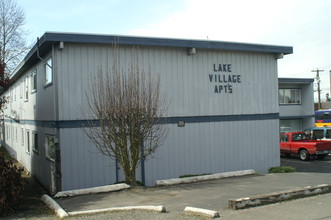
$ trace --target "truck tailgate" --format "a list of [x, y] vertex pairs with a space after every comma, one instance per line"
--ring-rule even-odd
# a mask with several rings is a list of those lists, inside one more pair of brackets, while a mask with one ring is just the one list
[[316, 145], [316, 150], [318, 151], [331, 150], [331, 142], [317, 142]]

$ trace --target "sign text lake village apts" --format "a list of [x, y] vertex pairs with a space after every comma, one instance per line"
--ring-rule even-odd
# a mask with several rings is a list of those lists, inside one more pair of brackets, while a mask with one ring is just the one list
[[231, 84], [237, 83], [241, 83], [241, 75], [236, 74], [232, 74], [232, 64], [213, 64], [213, 68], [214, 74], [209, 74], [209, 79], [210, 83], [217, 83], [214, 87], [214, 93], [233, 93], [233, 85]]

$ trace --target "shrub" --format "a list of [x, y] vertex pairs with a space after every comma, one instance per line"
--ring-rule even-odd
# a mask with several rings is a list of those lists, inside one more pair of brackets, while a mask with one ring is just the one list
[[22, 198], [22, 192], [24, 188], [24, 180], [21, 174], [21, 172], [10, 160], [6, 160], [3, 153], [0, 153], [0, 190], [1, 188], [0, 195], [0, 216], [4, 216], [14, 211], [18, 206]]
[[269, 173], [287, 173], [296, 172], [296, 169], [294, 167], [286, 166], [280, 166], [278, 167], [272, 167], [269, 169]]

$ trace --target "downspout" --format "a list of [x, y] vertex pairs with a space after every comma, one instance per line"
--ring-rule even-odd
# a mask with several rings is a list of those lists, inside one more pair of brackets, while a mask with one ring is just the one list
[[115, 183], [118, 183], [119, 181], [119, 169], [120, 169], [118, 164], [118, 160], [116, 156], [115, 161], [115, 167], [116, 181]]
[[[60, 139], [60, 131], [59, 127], [57, 123], [59, 120], [59, 113], [58, 92], [58, 88], [59, 84], [58, 83], [58, 79], [57, 68], [52, 68], [53, 73], [53, 77], [54, 85], [53, 83], [54, 89], [54, 106], [55, 120], [56, 124], [54, 125], [55, 129], [55, 140], [57, 140], [58, 141], [54, 141], [55, 145], [55, 192], [59, 192], [62, 191], [62, 179], [61, 164], [61, 160]], [[57, 61], [55, 58], [55, 46], [53, 43], [52, 48], [52, 66], [56, 67]], [[62, 47], [59, 47], [59, 50], [64, 48], [62, 44]]]
[[2, 138], [3, 142], [2, 144], [5, 148], [6, 144], [6, 132], [7, 132], [5, 128], [6, 124], [5, 126], [5, 122], [4, 117], [5, 119], [4, 115], [4, 111], [2, 110], [0, 114], [2, 114], [2, 120], [1, 118], [2, 122], [2, 129], [1, 127], [2, 131]]
[[[49, 66], [52, 70], [52, 66], [49, 65], [44, 59], [40, 57], [39, 52], [39, 46], [40, 48], [39, 42], [39, 38], [37, 38], [37, 55], [38, 59], [40, 59], [44, 64], [45, 65]], [[53, 47], [52, 46], [52, 51], [53, 51]], [[52, 53], [53, 56], [53, 52]]]
[[141, 179], [143, 184], [145, 185], [145, 163], [144, 148], [144, 143], [141, 144], [141, 150], [140, 148], [141, 152]]

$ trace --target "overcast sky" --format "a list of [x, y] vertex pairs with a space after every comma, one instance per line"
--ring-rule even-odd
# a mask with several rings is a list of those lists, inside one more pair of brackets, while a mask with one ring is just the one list
[[45, 31], [91, 33], [164, 37], [238, 42], [290, 46], [294, 47], [294, 53], [279, 60], [278, 67], [279, 77], [289, 77], [314, 78], [316, 73], [310, 72], [314, 69], [321, 69], [321, 87], [324, 98], [330, 87], [331, 53], [331, 0], [279, 0], [275, 1], [261, 0], [134, 0], [51, 0], [44, 1], [38, 0], [17, 0], [18, 4], [25, 10], [26, 18], [26, 27], [30, 32], [30, 41], [34, 41], [37, 37], [41, 37]]

